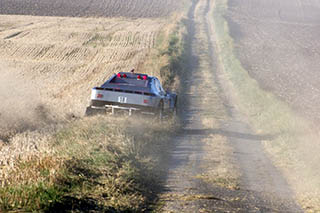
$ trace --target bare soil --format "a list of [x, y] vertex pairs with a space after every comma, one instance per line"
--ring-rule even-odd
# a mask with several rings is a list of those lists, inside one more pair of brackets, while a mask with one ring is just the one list
[[16, 0], [2, 0], [0, 7], [0, 14], [23, 15], [46, 16], [57, 16], [80, 17], [86, 16], [113, 17], [161, 17], [166, 16], [181, 8], [182, 1], [162, 0], [89, 0], [91, 1], [81, 0], [74, 1], [66, 0], [26, 0], [22, 1]]
[[248, 71], [251, 76], [258, 81], [261, 87], [272, 92], [290, 105], [294, 109], [317, 125], [320, 120], [320, 112], [318, 107], [320, 103], [320, 43], [319, 39], [320, 31], [320, 2], [316, 0], [301, 1], [303, 0], [286, 0], [282, 1], [272, 0], [263, 0], [259, 1], [251, 0], [239, 1], [233, 0], [229, 0], [229, 11], [227, 15], [229, 22], [231, 34], [235, 42], [238, 55], [243, 65]]

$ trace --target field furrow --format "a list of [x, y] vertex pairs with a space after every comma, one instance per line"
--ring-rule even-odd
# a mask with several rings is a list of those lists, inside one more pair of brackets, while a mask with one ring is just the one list
[[45, 1], [39, 0], [27, 0], [23, 1], [15, 0], [1, 0], [0, 14], [4, 14], [48, 16], [69, 16], [73, 17], [88, 16], [115, 17], [161, 17], [170, 15], [171, 13], [180, 9], [183, 1], [161, 0], [89, 0], [91, 1], [80, 0], [76, 1], [58, 0]]

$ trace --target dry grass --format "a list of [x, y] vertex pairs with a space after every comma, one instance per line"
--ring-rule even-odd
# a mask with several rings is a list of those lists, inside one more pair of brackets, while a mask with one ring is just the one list
[[[22, 158], [12, 158], [13, 165], [6, 165], [2, 170], [0, 197], [1, 202], [0, 209], [5, 210], [23, 209], [28, 211], [35, 210], [49, 210], [60, 208], [67, 210], [80, 210], [84, 208], [94, 210], [104, 210], [113, 209], [119, 211], [137, 211], [142, 209], [146, 206], [147, 198], [151, 198], [153, 187], [158, 186], [157, 177], [160, 173], [153, 170], [165, 155], [164, 150], [168, 148], [170, 142], [169, 137], [175, 129], [173, 122], [161, 123], [146, 119], [142, 120], [135, 120], [138, 118], [110, 118], [103, 116], [78, 120], [56, 131], [46, 138], [46, 143], [39, 143], [37, 149], [45, 148], [52, 154], [41, 152], [37, 153], [29, 152], [20, 152], [29, 155]], [[81, 203], [85, 203], [83, 207]]]

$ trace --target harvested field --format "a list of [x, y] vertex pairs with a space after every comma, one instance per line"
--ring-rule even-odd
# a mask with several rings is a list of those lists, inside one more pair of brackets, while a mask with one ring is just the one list
[[[177, 29], [181, 14], [170, 15], [172, 11], [178, 10], [177, 2], [164, 0], [151, 2], [135, 1], [126, 4], [116, 1], [94, 3], [78, 5], [65, 1], [66, 5], [51, 1], [46, 3], [35, 4], [25, 1], [16, 4], [12, 1], [1, 2], [0, 10], [17, 13], [17, 6], [29, 15], [43, 15], [45, 16], [0, 15], [0, 108], [0, 211], [22, 209], [26, 211], [58, 209], [71, 210], [95, 210], [100, 212], [117, 211], [141, 212], [154, 197], [149, 187], [160, 187], [153, 183], [157, 175], [162, 172], [162, 168], [157, 168], [168, 152], [159, 150], [168, 148], [170, 142], [167, 137], [175, 130], [174, 119], [164, 125], [147, 119], [140, 121], [135, 118], [114, 118], [105, 117], [81, 118], [90, 100], [91, 87], [100, 85], [116, 72], [129, 71], [133, 68], [138, 72], [159, 76], [165, 83], [170, 73], [166, 70], [159, 73], [162, 66], [169, 67], [171, 60], [179, 57], [181, 44], [181, 29]], [[52, 15], [67, 16], [95, 16], [90, 18], [80, 17], [47, 17]], [[63, 11], [53, 11], [51, 3], [59, 6]], [[174, 55], [164, 51], [170, 46], [175, 51]], [[110, 141], [104, 148], [100, 145], [106, 141]], [[151, 131], [145, 134], [149, 126]], [[170, 43], [173, 37], [176, 41]]]
[[87, 16], [110, 17], [152, 17], [167, 16], [181, 7], [183, 1], [161, 0], [93, 0], [89, 1], [81, 0], [74, 1], [66, 0], [26, 0], [22, 1], [16, 0], [2, 0], [0, 7], [0, 14], [28, 15], [43, 16], [63, 16], [74, 17]]
[[[129, 20], [119, 19], [67, 18], [45, 17], [15, 16], [0, 16], [0, 65], [0, 75], [2, 80], [1, 89], [2, 97], [6, 99], [6, 104], [1, 106], [0, 111], [1, 115], [8, 115], [10, 111], [18, 118], [22, 110], [24, 115], [30, 113], [40, 106], [44, 105], [48, 112], [53, 111], [63, 117], [68, 114], [81, 116], [89, 102], [91, 88], [100, 84], [106, 80], [114, 73], [120, 71], [128, 71], [134, 68], [139, 69], [150, 52], [156, 45], [156, 39], [167, 20], [163, 19], [141, 19]], [[150, 69], [149, 74], [155, 74]]]
[[232, 36], [236, 43], [236, 49], [243, 65], [248, 71], [251, 76], [256, 79], [263, 88], [272, 92], [286, 102], [301, 114], [316, 123], [320, 123], [320, 111], [318, 107], [320, 103], [320, 43], [319, 39], [320, 31], [320, 6], [319, 1], [315, 0], [302, 1], [300, 0], [287, 0], [283, 1], [271, 0], [265, 0], [257, 1], [251, 0], [241, 1], [230, 0], [228, 18]]

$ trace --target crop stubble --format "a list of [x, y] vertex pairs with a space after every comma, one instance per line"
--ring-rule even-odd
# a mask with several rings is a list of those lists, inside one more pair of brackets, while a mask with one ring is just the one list
[[[38, 101], [50, 108], [56, 109], [61, 114], [72, 113], [76, 115], [81, 115], [88, 104], [91, 88], [100, 84], [109, 78], [111, 74], [120, 71], [128, 71], [139, 66], [144, 60], [150, 50], [155, 47], [155, 40], [161, 28], [165, 23], [165, 19], [137, 19], [129, 21], [124, 19], [84, 18], [29, 17], [24, 16], [1, 16], [0, 23], [0, 62], [7, 65], [1, 67], [1, 76], [10, 70], [11, 80], [20, 82], [9, 86], [13, 88], [29, 85], [35, 90], [34, 96], [39, 96]], [[10, 88], [6, 88], [8, 93], [12, 92]], [[20, 96], [27, 90], [22, 90]]]

